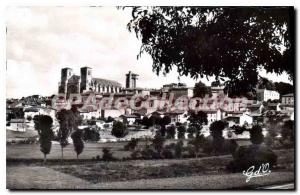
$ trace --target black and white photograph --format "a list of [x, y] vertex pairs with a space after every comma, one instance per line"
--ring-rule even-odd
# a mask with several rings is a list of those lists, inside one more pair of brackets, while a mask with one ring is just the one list
[[296, 112], [295, 107], [296, 99], [296, 7], [290, 6], [270, 6], [208, 6], [199, 2], [197, 6], [100, 6], [8, 6], [5, 11], [6, 43], [5, 85], [6, 117], [6, 155], [6, 189], [10, 191], [19, 190], [176, 190], [222, 190], [227, 191], [296, 190]]

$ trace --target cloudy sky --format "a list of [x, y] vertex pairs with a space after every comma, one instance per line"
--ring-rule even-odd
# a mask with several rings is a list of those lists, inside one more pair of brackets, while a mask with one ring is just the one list
[[[130, 33], [126, 28], [126, 25], [131, 18], [131, 14], [130, 9], [119, 10], [114, 7], [9, 7], [7, 11], [7, 70], [6, 74], [7, 96], [9, 98], [13, 97], [17, 98], [34, 94], [47, 95], [57, 94], [58, 84], [60, 80], [60, 72], [61, 68], [68, 67], [72, 68], [75, 73], [79, 75], [80, 66], [88, 66], [93, 68], [93, 77], [105, 78], [115, 80], [125, 86], [125, 74], [130, 70], [140, 75], [137, 85], [140, 87], [155, 88], [159, 88], [163, 84], [173, 82], [178, 82], [178, 73], [174, 70], [166, 76], [157, 76], [152, 71], [152, 60], [146, 53], [137, 61], [137, 56], [141, 43], [136, 37], [134, 33]], [[289, 83], [286, 75], [277, 76], [268, 74], [269, 78], [276, 81], [281, 80]], [[196, 81], [186, 77], [180, 77], [180, 81], [187, 83], [188, 86], [193, 86]], [[201, 80], [209, 85], [212, 80], [208, 81], [205, 79]], [[265, 76], [267, 75], [263, 71], [260, 75]]]

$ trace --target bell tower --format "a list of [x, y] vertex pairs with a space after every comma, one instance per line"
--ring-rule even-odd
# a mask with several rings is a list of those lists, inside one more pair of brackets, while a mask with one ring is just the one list
[[92, 80], [92, 68], [88, 67], [82, 67], [80, 73], [81, 71], [80, 76], [81, 76], [80, 91], [81, 93], [86, 91], [90, 91], [89, 90], [91, 86]]

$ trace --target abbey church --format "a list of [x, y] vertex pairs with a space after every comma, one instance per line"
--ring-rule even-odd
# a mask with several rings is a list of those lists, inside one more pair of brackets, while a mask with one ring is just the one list
[[69, 94], [82, 93], [86, 92], [91, 91], [99, 93], [117, 93], [121, 91], [122, 87], [122, 85], [116, 81], [109, 80], [100, 78], [93, 78], [92, 75], [92, 68], [86, 67], [82, 67], [80, 71], [80, 76], [74, 74], [72, 69], [70, 68], [63, 68], [61, 71], [61, 81], [59, 84], [58, 92], [60, 93]]
[[125, 87], [124, 89], [120, 83], [116, 81], [99, 78], [92, 78], [92, 68], [88, 67], [82, 67], [80, 70], [80, 76], [74, 74], [72, 68], [63, 68], [61, 71], [61, 81], [59, 82], [58, 93], [67, 95], [71, 94], [75, 94], [89, 92], [94, 92], [103, 94], [118, 93], [124, 93], [126, 94], [131, 93], [135, 94], [139, 93], [144, 90], [140, 88], [137, 88], [136, 83], [139, 75], [134, 73], [133, 74], [130, 70], [126, 75]]

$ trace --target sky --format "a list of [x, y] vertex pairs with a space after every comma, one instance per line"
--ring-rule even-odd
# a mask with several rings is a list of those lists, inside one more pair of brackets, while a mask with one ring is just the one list
[[[115, 80], [125, 86], [125, 74], [129, 71], [139, 74], [138, 87], [155, 88], [159, 88], [164, 84], [181, 81], [185, 83], [189, 86], [193, 86], [198, 81], [185, 76], [180, 78], [175, 68], [166, 76], [161, 75], [157, 76], [152, 70], [152, 58], [147, 54], [143, 54], [138, 60], [137, 57], [141, 45], [141, 41], [137, 39], [134, 33], [130, 33], [126, 27], [132, 16], [130, 9], [121, 10], [114, 7], [8, 7], [6, 17], [7, 26], [6, 49], [7, 56], [6, 79], [6, 94], [7, 98], [18, 98], [36, 94], [48, 96], [57, 93], [61, 68], [67, 67], [72, 68], [76, 75], [80, 75], [80, 67], [87, 66], [93, 68], [92, 77]], [[274, 81], [279, 81], [290, 82], [287, 75], [266, 74], [263, 70], [259, 74]], [[209, 80], [205, 79], [200, 80], [206, 84], [209, 85], [214, 79]]]

